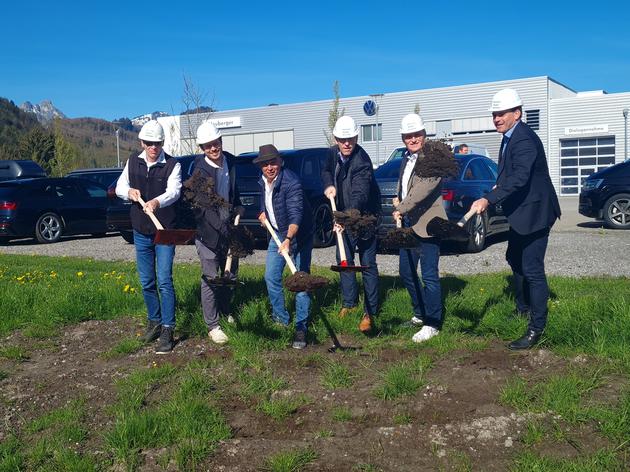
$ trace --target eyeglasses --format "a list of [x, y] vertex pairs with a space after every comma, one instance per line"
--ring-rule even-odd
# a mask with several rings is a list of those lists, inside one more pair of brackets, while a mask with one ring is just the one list
[[161, 147], [163, 143], [162, 141], [158, 142], [155, 142], [142, 140], [142, 143], [147, 147]]
[[214, 147], [215, 148], [221, 148], [222, 146], [222, 140], [220, 139], [207, 143], [201, 144], [200, 146], [202, 150], [210, 149]]
[[279, 165], [275, 158], [274, 160], [265, 161], [259, 164], [263, 168], [268, 166], [272, 166]]

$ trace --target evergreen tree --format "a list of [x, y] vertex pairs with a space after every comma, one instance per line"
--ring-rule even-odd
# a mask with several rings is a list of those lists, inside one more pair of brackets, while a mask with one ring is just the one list
[[53, 134], [45, 130], [40, 126], [36, 126], [20, 138], [18, 146], [19, 159], [29, 159], [36, 162], [50, 175], [55, 156], [55, 139]]

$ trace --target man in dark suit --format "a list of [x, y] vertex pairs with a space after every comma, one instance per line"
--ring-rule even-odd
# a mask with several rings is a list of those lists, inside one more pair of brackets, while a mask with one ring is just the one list
[[506, 258], [513, 272], [517, 313], [529, 316], [529, 322], [525, 335], [510, 343], [508, 347], [514, 350], [531, 348], [538, 342], [546, 325], [549, 290], [544, 270], [544, 260], [550, 229], [561, 213], [557, 196], [550, 177], [543, 145], [536, 133], [526, 124], [522, 122], [522, 102], [517, 92], [508, 88], [494, 94], [491, 109], [496, 130], [503, 134], [499, 157], [499, 171], [495, 188], [483, 198], [476, 200], [471, 207], [481, 213], [491, 204], [501, 203], [510, 225]]

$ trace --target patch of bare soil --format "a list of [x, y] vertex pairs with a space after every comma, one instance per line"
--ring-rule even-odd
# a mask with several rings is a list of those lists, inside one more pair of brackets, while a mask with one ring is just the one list
[[[287, 380], [286, 389], [273, 395], [295, 398], [301, 396], [307, 399], [288, 419], [275, 420], [256, 410], [256, 400], [243, 398], [237, 378], [241, 370], [233, 360], [229, 347], [215, 347], [206, 338], [191, 338], [180, 341], [171, 355], [155, 356], [151, 345], [134, 354], [108, 358], [102, 355], [124, 339], [141, 332], [143, 322], [137, 319], [124, 318], [113, 321], [90, 321], [66, 328], [60, 336], [46, 341], [34, 340], [15, 333], [3, 340], [4, 345], [20, 346], [30, 354], [27, 361], [0, 360], [0, 369], [9, 375], [0, 382], [0, 442], [11, 429], [18, 430], [31, 420], [78, 397], [85, 397], [88, 410], [89, 441], [85, 446], [86, 451], [108, 455], [101, 435], [111, 427], [113, 419], [108, 407], [116, 401], [116, 380], [137, 369], [165, 363], [184, 365], [192, 360], [214, 358], [225, 365], [232, 382], [221, 382], [216, 400], [232, 429], [232, 439], [223, 442], [202, 467], [208, 471], [240, 471], [259, 470], [267, 457], [280, 452], [311, 447], [317, 454], [317, 459], [303, 470], [314, 471], [347, 471], [360, 464], [387, 471], [456, 470], [468, 467], [473, 470], [500, 471], [508, 469], [515, 454], [525, 447], [520, 439], [530, 418], [498, 403], [500, 391], [508, 379], [516, 375], [528, 379], [541, 379], [566, 369], [571, 362], [544, 350], [516, 353], [508, 352], [503, 343], [494, 342], [481, 352], [457, 351], [436, 358], [426, 377], [426, 384], [413, 395], [387, 401], [378, 399], [374, 393], [389, 366], [431, 351], [406, 345], [387, 347], [376, 351], [328, 352], [329, 343], [310, 346], [303, 352], [291, 349], [263, 354], [265, 363], [274, 374]], [[583, 425], [570, 432], [571, 441], [538, 450], [566, 457], [605, 446], [602, 439], [593, 434], [589, 425]], [[355, 376], [352, 387], [329, 391], [320, 381], [328, 361], [340, 362]], [[159, 451], [144, 451], [144, 470], [162, 470], [158, 464]], [[334, 420], [334, 412], [342, 408], [350, 413], [350, 419]], [[553, 413], [539, 415], [536, 419], [543, 422], [553, 420]], [[608, 395], [614, 396], [618, 389], [608, 385]], [[352, 338], [341, 341], [358, 344], [360, 340]]]

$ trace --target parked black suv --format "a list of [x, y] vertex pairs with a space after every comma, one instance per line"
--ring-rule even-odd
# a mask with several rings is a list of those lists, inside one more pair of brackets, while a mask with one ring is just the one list
[[[332, 245], [334, 235], [332, 229], [333, 225], [332, 212], [330, 205], [323, 193], [324, 188], [321, 178], [321, 171], [326, 161], [330, 148], [310, 148], [294, 150], [279, 150], [283, 158], [285, 167], [296, 173], [300, 178], [304, 191], [313, 211], [314, 225], [314, 247], [326, 247]], [[258, 167], [252, 163], [253, 159], [259, 155], [255, 152], [239, 154], [236, 161], [236, 180], [241, 199], [245, 209], [245, 214], [240, 222], [249, 227], [257, 238], [263, 239], [267, 238], [266, 230], [261, 226], [257, 218], [260, 208], [261, 189], [259, 183], [261, 172]]]
[[614, 229], [630, 229], [630, 159], [592, 174], [584, 181], [579, 198], [579, 213], [585, 216], [604, 221], [607, 227]]
[[82, 178], [94, 181], [106, 187], [107, 187], [111, 184], [116, 182], [122, 172], [122, 168], [115, 167], [111, 168], [99, 168], [79, 169], [72, 171], [65, 176], [68, 177]]

